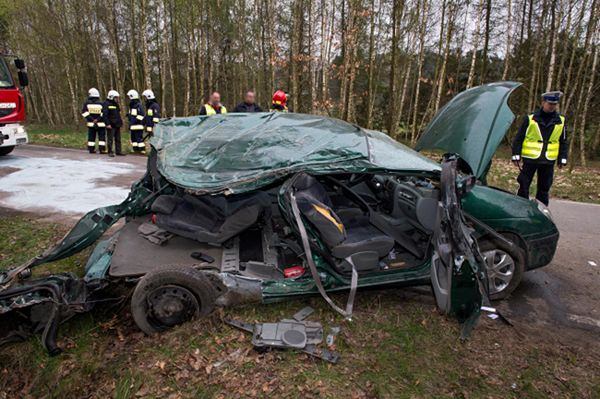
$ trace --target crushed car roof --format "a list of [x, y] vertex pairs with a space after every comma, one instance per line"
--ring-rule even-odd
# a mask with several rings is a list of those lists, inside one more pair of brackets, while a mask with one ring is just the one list
[[199, 192], [232, 192], [239, 193], [253, 190], [271, 183], [280, 177], [301, 171], [313, 174], [397, 172], [412, 172], [426, 174], [438, 174], [441, 166], [380, 132], [363, 129], [355, 125], [336, 119], [321, 116], [291, 113], [240, 113], [210, 116], [180, 117], [163, 120], [156, 128], [151, 144], [157, 152], [158, 169], [165, 178], [178, 186]]

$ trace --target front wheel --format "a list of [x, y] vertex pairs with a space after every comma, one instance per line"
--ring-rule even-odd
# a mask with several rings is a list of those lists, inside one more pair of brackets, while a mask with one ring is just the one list
[[0, 156], [2, 156], [6, 155], [10, 153], [14, 150], [15, 146], [8, 146], [4, 147], [0, 147]]
[[490, 300], [499, 300], [507, 298], [519, 284], [525, 270], [525, 259], [523, 251], [516, 246], [512, 248], [497, 240], [485, 241], [479, 245], [480, 251], [483, 257], [486, 268]]
[[150, 335], [164, 331], [195, 318], [200, 318], [208, 316], [214, 310], [216, 294], [213, 286], [207, 277], [201, 271], [188, 267], [174, 267], [153, 271], [145, 275], [138, 283], [134, 291], [131, 302], [131, 309], [134, 320], [141, 330]]

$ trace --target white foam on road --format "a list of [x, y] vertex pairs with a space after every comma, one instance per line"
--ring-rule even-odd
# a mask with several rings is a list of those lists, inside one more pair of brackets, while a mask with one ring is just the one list
[[129, 174], [141, 169], [134, 165], [98, 159], [80, 160], [39, 157], [18, 157], [12, 156], [0, 159], [0, 168], [10, 167], [18, 170], [0, 178], [0, 193], [8, 193], [8, 196], [0, 195], [0, 205], [20, 210], [47, 210], [51, 209], [59, 212], [71, 214], [81, 214], [98, 207], [119, 203], [126, 198], [129, 192], [129, 188], [112, 186], [107, 181], [117, 176]]

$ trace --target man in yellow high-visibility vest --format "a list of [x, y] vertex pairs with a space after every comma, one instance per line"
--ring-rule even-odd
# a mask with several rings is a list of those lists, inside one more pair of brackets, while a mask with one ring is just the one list
[[210, 116], [218, 114], [225, 114], [228, 112], [226, 107], [221, 104], [221, 98], [219, 93], [215, 91], [210, 96], [209, 101], [205, 104], [200, 107], [199, 115], [203, 115]]
[[519, 184], [518, 195], [525, 198], [529, 198], [529, 189], [535, 174], [537, 173], [537, 186], [536, 199], [548, 206], [549, 200], [549, 192], [553, 181], [554, 165], [558, 160], [558, 167], [561, 168], [567, 164], [568, 149], [567, 132], [564, 117], [558, 111], [558, 104], [563, 93], [559, 91], [543, 93], [541, 108], [525, 117], [512, 145], [512, 160], [514, 164], [520, 167], [520, 173], [517, 179]]

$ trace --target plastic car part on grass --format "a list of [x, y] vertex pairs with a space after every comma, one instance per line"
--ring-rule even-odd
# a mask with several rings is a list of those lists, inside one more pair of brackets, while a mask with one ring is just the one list
[[330, 351], [324, 348], [319, 348], [318, 345], [322, 343], [323, 337], [323, 330], [322, 326], [319, 322], [309, 321], [302, 321], [285, 319], [275, 323], [260, 323], [252, 324], [230, 319], [223, 320], [228, 324], [239, 329], [252, 333], [252, 344], [257, 351], [264, 351], [272, 349], [287, 349], [298, 350], [315, 357], [334, 364], [338, 362], [340, 357], [338, 353]]

